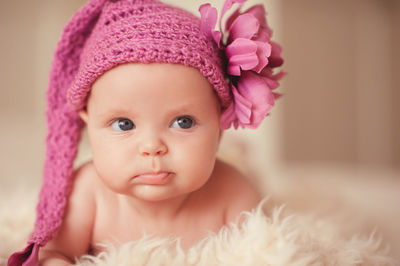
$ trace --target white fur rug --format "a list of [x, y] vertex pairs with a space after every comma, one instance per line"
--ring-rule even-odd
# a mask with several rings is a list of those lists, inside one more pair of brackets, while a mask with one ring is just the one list
[[[104, 244], [108, 251], [101, 253], [96, 257], [90, 256], [83, 256], [76, 265], [201, 265], [316, 265], [398, 265], [386, 256], [387, 251], [379, 239], [372, 234], [368, 236], [358, 236], [346, 237], [339, 226], [331, 221], [319, 219], [303, 214], [286, 214], [283, 207], [276, 207], [270, 216], [264, 215], [261, 205], [251, 213], [244, 213], [245, 219], [240, 229], [235, 223], [223, 228], [216, 234], [212, 234], [187, 251], [183, 251], [179, 246], [179, 240], [152, 238], [146, 235], [140, 240], [124, 244], [118, 248]], [[1, 199], [0, 204], [0, 265], [5, 265], [8, 257], [11, 252], [21, 249], [25, 244], [27, 236], [31, 230], [34, 218], [34, 207], [36, 196], [35, 192], [20, 191], [8, 195], [7, 200]]]

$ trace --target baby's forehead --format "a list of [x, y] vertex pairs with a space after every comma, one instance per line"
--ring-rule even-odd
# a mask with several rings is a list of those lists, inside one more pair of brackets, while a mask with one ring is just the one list
[[102, 106], [113, 109], [120, 104], [125, 105], [133, 104], [141, 106], [147, 103], [152, 104], [156, 107], [162, 103], [169, 102], [174, 106], [181, 106], [187, 109], [191, 108], [191, 105], [202, 105], [206, 107], [219, 101], [217, 96], [209, 82], [197, 69], [179, 64], [163, 64], [153, 63], [149, 64], [131, 63], [117, 66], [107, 71], [93, 84], [89, 102], [95, 101]]

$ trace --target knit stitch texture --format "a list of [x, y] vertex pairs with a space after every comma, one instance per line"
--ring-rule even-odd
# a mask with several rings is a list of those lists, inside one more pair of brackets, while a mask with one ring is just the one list
[[201, 31], [199, 18], [188, 12], [153, 0], [122, 0], [124, 1], [107, 2], [97, 23], [82, 52], [80, 67], [76, 78], [68, 92], [68, 100], [77, 110], [85, 106], [87, 95], [93, 82], [102, 74], [116, 65], [130, 62], [153, 63], [177, 63], [196, 68], [207, 78], [217, 93], [222, 107], [227, 107], [232, 100], [227, 82], [225, 81], [220, 52], [215, 43], [204, 35]]

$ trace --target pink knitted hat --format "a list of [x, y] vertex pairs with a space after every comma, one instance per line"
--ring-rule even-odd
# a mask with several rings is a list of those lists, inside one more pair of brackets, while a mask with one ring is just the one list
[[[248, 36], [247, 40], [256, 43], [256, 49], [248, 42], [243, 46], [236, 44], [234, 38], [227, 38], [226, 44], [216, 37], [215, 25], [216, 19], [216, 10], [207, 4], [200, 7], [201, 19], [186, 11], [154, 0], [91, 0], [76, 13], [65, 27], [55, 53], [47, 93], [47, 125], [46, 154], [43, 182], [37, 209], [36, 223], [25, 250], [11, 255], [7, 265], [37, 265], [39, 247], [43, 246], [56, 235], [62, 221], [72, 184], [73, 163], [76, 156], [82, 128], [84, 124], [77, 112], [84, 107], [93, 82], [106, 71], [118, 65], [131, 62], [152, 63], [152, 62], [181, 64], [196, 68], [212, 85], [225, 112], [222, 125], [226, 129], [232, 124], [255, 128], [262, 121], [256, 117], [261, 116], [265, 117], [278, 94], [273, 93], [282, 74], [272, 75], [272, 68], [281, 65], [280, 47], [269, 41], [270, 32], [265, 40], [256, 39], [268, 30], [265, 19], [265, 13], [259, 14], [259, 8], [250, 12], [260, 22], [252, 36]], [[242, 4], [244, 0], [227, 0], [224, 6], [222, 15], [235, 2]], [[236, 10], [229, 23], [233, 24], [243, 16]], [[241, 32], [231, 27], [233, 35]], [[246, 87], [256, 88], [249, 93]], [[238, 39], [246, 39], [243, 35]]]

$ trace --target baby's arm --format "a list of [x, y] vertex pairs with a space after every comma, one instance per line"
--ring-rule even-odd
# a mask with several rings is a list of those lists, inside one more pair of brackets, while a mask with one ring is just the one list
[[61, 226], [56, 237], [48, 243], [40, 250], [39, 257], [39, 261], [40, 265], [69, 265], [73, 263], [74, 258], [87, 253], [90, 246], [91, 235], [95, 212], [95, 206], [93, 189], [93, 178], [90, 172], [90, 167], [88, 164], [83, 166], [75, 173], [73, 186], [64, 218]]

